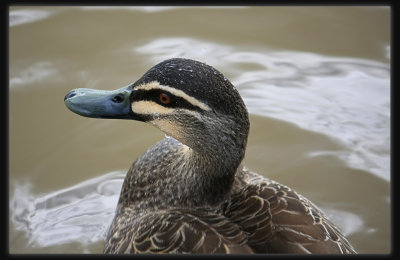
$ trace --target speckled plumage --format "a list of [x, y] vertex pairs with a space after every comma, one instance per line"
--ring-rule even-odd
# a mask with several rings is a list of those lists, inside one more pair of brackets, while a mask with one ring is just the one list
[[[240, 166], [237, 171], [228, 195], [217, 204], [212, 206], [195, 202], [181, 201], [176, 198], [182, 198], [179, 185], [184, 183], [182, 176], [176, 178], [176, 172], [186, 172], [181, 164], [186, 158], [187, 148], [172, 138], [163, 140], [145, 153], [131, 168], [124, 183], [115, 219], [108, 235], [108, 239], [104, 251], [106, 253], [292, 253], [298, 254], [309, 253], [327, 253], [344, 254], [355, 253], [353, 248], [340, 232], [315, 205], [288, 187], [252, 172]], [[160, 168], [176, 168], [170, 177], [157, 178], [158, 174], [153, 173]], [[135, 180], [132, 176], [139, 175], [143, 174], [140, 184], [146, 182], [147, 186], [135, 186]], [[159, 164], [148, 164], [157, 154], [166, 162]], [[186, 191], [191, 192], [191, 187]], [[196, 194], [196, 189], [191, 193]], [[130, 206], [129, 201], [133, 202]]]
[[[250, 124], [246, 107], [235, 87], [219, 72], [206, 64], [187, 59], [171, 59], [159, 63], [148, 71], [139, 80], [125, 88], [110, 92], [111, 97], [101, 92], [101, 99], [86, 89], [71, 91], [65, 98], [67, 106], [73, 111], [84, 116], [95, 117], [132, 119], [147, 122], [159, 128], [169, 136], [150, 148], [134, 162], [128, 171], [122, 188], [115, 216], [106, 239], [104, 253], [315, 253], [348, 254], [356, 252], [340, 232], [316, 206], [290, 188], [248, 170], [241, 165], [245, 153]], [[88, 112], [87, 99], [96, 109]], [[126, 113], [127, 103], [131, 103], [130, 112]], [[105, 100], [106, 104], [97, 104], [96, 100]]]

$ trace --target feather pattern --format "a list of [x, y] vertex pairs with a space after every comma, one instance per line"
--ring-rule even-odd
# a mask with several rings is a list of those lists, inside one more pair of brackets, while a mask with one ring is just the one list
[[237, 179], [247, 184], [243, 187], [241, 184], [235, 193], [233, 193], [231, 199], [224, 204], [224, 215], [237, 224], [248, 234], [248, 243], [256, 252], [263, 253], [277, 253], [281, 252], [290, 253], [324, 253], [328, 252], [342, 254], [356, 253], [354, 249], [347, 240], [340, 232], [338, 228], [328, 219], [324, 213], [308, 200], [290, 188], [243, 168], [243, 170], [237, 172]]
[[116, 239], [113, 242], [124, 246], [118, 247], [105, 247], [105, 253], [140, 253], [144, 254], [153, 253], [251, 253], [252, 249], [246, 244], [247, 238], [247, 234], [240, 229], [238, 225], [232, 222], [222, 215], [218, 214], [211, 210], [203, 208], [193, 209], [176, 208], [176, 209], [161, 211], [144, 215], [137, 221], [134, 229], [130, 229], [131, 224], [126, 222], [127, 228], [123, 232], [119, 231], [110, 235]]
[[115, 226], [119, 228], [110, 230], [110, 239], [106, 245], [104, 253], [138, 253], [142, 254], [157, 253], [222, 253], [226, 254], [239, 253], [267, 253], [322, 254], [327, 252], [341, 254], [350, 254], [355, 253], [354, 249], [334, 224], [330, 222], [323, 212], [308, 200], [288, 187], [241, 167], [236, 174], [230, 197], [215, 208], [176, 208], [147, 213], [139, 215], [128, 207], [122, 211]]

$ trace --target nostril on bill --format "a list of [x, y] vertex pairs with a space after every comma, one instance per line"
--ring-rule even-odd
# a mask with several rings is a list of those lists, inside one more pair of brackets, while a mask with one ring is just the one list
[[112, 101], [116, 103], [120, 103], [124, 101], [124, 96], [121, 94], [117, 95], [112, 98]]
[[76, 92], [75, 91], [71, 91], [64, 97], [64, 101], [67, 99], [71, 98], [76, 95]]

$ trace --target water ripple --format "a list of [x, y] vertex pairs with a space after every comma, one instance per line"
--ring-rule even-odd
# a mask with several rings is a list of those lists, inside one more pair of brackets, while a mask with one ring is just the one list
[[50, 12], [42, 10], [12, 10], [14, 11], [10, 11], [9, 18], [9, 27], [27, 23], [31, 23], [40, 20], [47, 18], [51, 15], [52, 15]]
[[125, 173], [121, 171], [115, 171], [80, 183], [71, 187], [46, 194], [36, 195], [31, 192], [31, 186], [28, 184], [15, 184], [14, 195], [11, 199], [10, 204], [12, 215], [12, 219], [16, 229], [24, 231], [26, 236], [29, 240], [28, 245], [34, 247], [42, 247], [66, 244], [70, 242], [79, 242], [83, 247], [88, 246], [92, 243], [103, 240], [114, 215]]
[[18, 71], [11, 71], [9, 82], [11, 89], [21, 89], [24, 87], [31, 85], [36, 82], [53, 81], [57, 81], [58, 78], [60, 78], [60, 74], [58, 70], [54, 66], [54, 64], [48, 61], [40, 61]]

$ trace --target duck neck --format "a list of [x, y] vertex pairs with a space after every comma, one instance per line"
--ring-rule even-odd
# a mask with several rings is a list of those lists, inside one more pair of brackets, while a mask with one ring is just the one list
[[[195, 205], [201, 206], [199, 205], [210, 206], [215, 205], [224, 200], [231, 189], [235, 174], [244, 156], [244, 150], [232, 149], [226, 148], [213, 153], [205, 153], [192, 149], [190, 154], [190, 158], [187, 171], [183, 174], [187, 174], [186, 178], [189, 180], [188, 184], [191, 188], [192, 192], [189, 194], [191, 202]], [[226, 152], [230, 150], [231, 153]]]
[[196, 205], [203, 203], [207, 205], [213, 205], [222, 201], [230, 191], [237, 170], [244, 157], [246, 148], [249, 126], [247, 112], [242, 119], [232, 118], [223, 117], [218, 115], [214, 118], [210, 118], [208, 122], [214, 120], [213, 123], [204, 124], [202, 127], [198, 126], [201, 131], [198, 131], [189, 138], [183, 141], [190, 149], [189, 157], [186, 161], [188, 167], [183, 174], [188, 174], [188, 180], [192, 180], [190, 184], [193, 191], [190, 195]]
[[[229, 118], [216, 116], [204, 124], [200, 120], [196, 126], [196, 131], [187, 131], [177, 135], [182, 139], [178, 140], [173, 137], [166, 138], [147, 150], [132, 166], [125, 179], [121, 193], [120, 206], [128, 204], [137, 209], [155, 209], [177, 207], [199, 207], [216, 205], [225, 199], [232, 186], [236, 172], [245, 154], [249, 125], [247, 113], [243, 113], [236, 117]], [[181, 128], [178, 121], [176, 129], [183, 129], [183, 121]], [[186, 133], [191, 133], [189, 137]]]
[[158, 143], [145, 152], [132, 166], [125, 179], [122, 189], [118, 208], [121, 209], [128, 206], [140, 212], [144, 209], [149, 210], [176, 207], [212, 207], [224, 200], [231, 189], [235, 174], [244, 156], [245, 146], [245, 141], [242, 147], [231, 147], [229, 155], [222, 147], [218, 152], [206, 153], [201, 150], [193, 149], [171, 137], [168, 137]]

